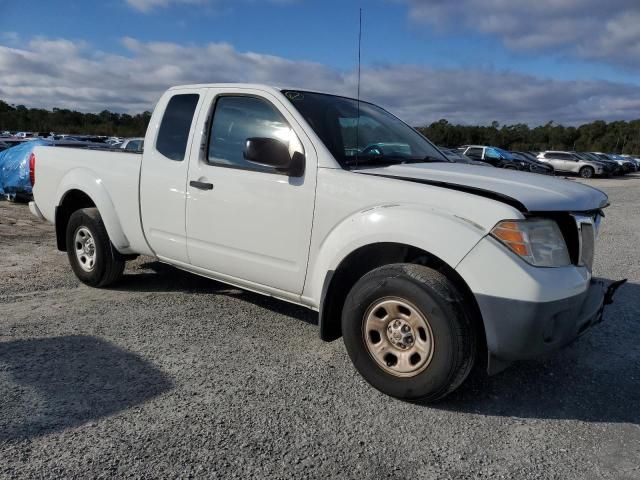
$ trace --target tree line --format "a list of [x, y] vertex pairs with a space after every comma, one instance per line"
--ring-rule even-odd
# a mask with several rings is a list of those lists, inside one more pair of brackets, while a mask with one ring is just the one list
[[[640, 120], [607, 122], [599, 120], [576, 127], [557, 124], [552, 121], [540, 126], [530, 127], [526, 124], [502, 125], [495, 121], [489, 126], [474, 126], [453, 124], [444, 119], [418, 128], [418, 130], [439, 146], [454, 147], [467, 144], [478, 144], [495, 146], [509, 150], [560, 150], [599, 151], [619, 153], [640, 153]], [[0, 100], [0, 131], [24, 131], [132, 137], [144, 135], [151, 115], [148, 111], [134, 115], [112, 112], [105, 110], [97, 114], [56, 108], [49, 110], [34, 108], [28, 108], [22, 105], [14, 106]]]
[[143, 136], [151, 117], [151, 113], [147, 111], [134, 115], [115, 113], [105, 110], [97, 114], [91, 113], [84, 113], [72, 110], [55, 108], [49, 110], [34, 108], [28, 108], [22, 105], [12, 106], [0, 99], [0, 131], [24, 131], [46, 133], [54, 132], [64, 134], [87, 135], [99, 135], [129, 137]]
[[567, 127], [551, 122], [532, 128], [525, 124], [501, 125], [495, 121], [489, 126], [454, 125], [443, 119], [417, 129], [437, 145], [452, 147], [469, 144], [475, 144], [496, 146], [507, 150], [524, 151], [562, 150], [581, 151], [593, 151], [613, 153], [631, 153], [640, 154], [640, 120], [607, 122], [599, 120], [576, 127], [571, 126]]

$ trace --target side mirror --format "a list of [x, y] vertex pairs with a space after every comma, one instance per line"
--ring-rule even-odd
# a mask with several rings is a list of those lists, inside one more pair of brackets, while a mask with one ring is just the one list
[[244, 158], [249, 161], [260, 165], [272, 167], [277, 171], [295, 177], [299, 177], [304, 174], [305, 164], [305, 158], [303, 154], [299, 152], [295, 152], [293, 156], [290, 155], [288, 146], [277, 139], [261, 137], [254, 137], [246, 139], [244, 154]]

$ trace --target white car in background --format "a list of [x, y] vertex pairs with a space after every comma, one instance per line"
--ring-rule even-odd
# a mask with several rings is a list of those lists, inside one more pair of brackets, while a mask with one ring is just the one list
[[124, 140], [119, 146], [120, 149], [128, 151], [139, 152], [143, 151], [144, 145], [144, 138], [130, 138]]
[[123, 143], [123, 139], [118, 137], [110, 137], [104, 142], [107, 144], [115, 147], [118, 146], [118, 147]]

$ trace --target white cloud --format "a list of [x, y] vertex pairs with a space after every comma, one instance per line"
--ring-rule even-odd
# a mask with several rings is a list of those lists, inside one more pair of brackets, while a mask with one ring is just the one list
[[[247, 2], [252, 1], [259, 1], [257, 0], [125, 0], [128, 5], [133, 8], [144, 13], [149, 13], [160, 8], [165, 8], [173, 6], [188, 5], [205, 5], [209, 6], [213, 5], [222, 6], [230, 6], [234, 2], [243, 1]], [[282, 4], [292, 2], [296, 0], [262, 0], [275, 4]]]
[[[252, 82], [319, 90], [348, 95], [355, 95], [355, 71], [343, 72], [318, 63], [294, 60], [252, 52], [239, 52], [230, 44], [219, 43], [191, 46], [162, 42], [142, 42], [133, 38], [122, 39], [128, 55], [118, 55], [92, 51], [89, 45], [64, 39], [53, 40], [35, 38], [22, 48], [0, 47], [0, 98], [11, 103], [44, 108], [60, 107], [97, 112], [106, 109], [136, 113], [153, 107], [156, 100], [167, 87], [178, 84], [220, 82]], [[609, 120], [638, 118], [640, 114], [640, 86], [600, 81], [560, 81], [507, 72], [475, 69], [438, 69], [409, 65], [385, 65], [376, 67], [364, 66], [362, 73], [362, 97], [385, 106], [412, 124], [422, 124], [443, 118], [456, 122], [485, 124], [495, 120], [505, 123], [525, 122], [533, 125], [551, 120], [573, 124], [599, 119]]]
[[207, 3], [207, 0], [126, 0], [126, 3], [133, 8], [142, 12], [148, 13], [155, 9], [160, 8], [164, 8], [168, 7], [172, 5], [187, 4], [202, 4]]
[[497, 37], [510, 49], [518, 51], [553, 51], [631, 68], [640, 68], [640, 0], [634, 0], [455, 0], [395, 0], [409, 5], [410, 17], [415, 21], [429, 24], [438, 29], [455, 27], [456, 31], [469, 30]]

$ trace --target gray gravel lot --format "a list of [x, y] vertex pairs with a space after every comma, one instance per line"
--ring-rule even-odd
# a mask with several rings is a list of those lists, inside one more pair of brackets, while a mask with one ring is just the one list
[[608, 192], [611, 201], [598, 245], [595, 274], [611, 279], [629, 278], [603, 322], [570, 347], [546, 359], [520, 363], [495, 377], [476, 379], [437, 406], [412, 405], [391, 399], [370, 388], [352, 368], [341, 341], [328, 344], [319, 341], [315, 313], [188, 274], [143, 257], [129, 264], [123, 281], [110, 290], [94, 290], [78, 283], [69, 268], [65, 254], [55, 251], [53, 228], [34, 219], [25, 206], [0, 201], [0, 478], [170, 477], [251, 478], [474, 478], [640, 479], [640, 174], [623, 178], [588, 182]]

